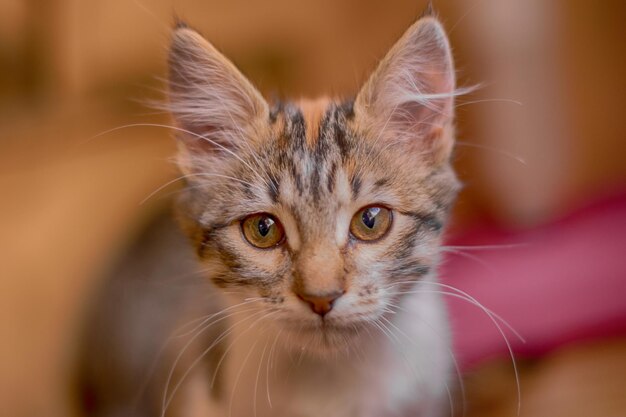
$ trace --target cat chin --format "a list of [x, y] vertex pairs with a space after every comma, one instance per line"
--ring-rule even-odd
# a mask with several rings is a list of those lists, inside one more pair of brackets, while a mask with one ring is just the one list
[[289, 328], [283, 328], [283, 333], [286, 333], [285, 342], [285, 347], [295, 353], [301, 354], [304, 353], [314, 357], [324, 358], [341, 356], [342, 354], [351, 355], [360, 349], [364, 331], [364, 325], [358, 324], [347, 326], [341, 326], [333, 324], [320, 323], [316, 325], [306, 324], [290, 326]]

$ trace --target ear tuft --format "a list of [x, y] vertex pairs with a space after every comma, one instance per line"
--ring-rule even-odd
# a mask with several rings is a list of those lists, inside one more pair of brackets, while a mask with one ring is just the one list
[[186, 21], [185, 21], [177, 15], [174, 15], [174, 24], [173, 26], [174, 30], [178, 29], [189, 28], [189, 26]]
[[421, 19], [427, 17], [436, 17], [436, 14], [433, 5], [432, 0], [429, 0], [426, 6], [420, 15], [418, 19]]

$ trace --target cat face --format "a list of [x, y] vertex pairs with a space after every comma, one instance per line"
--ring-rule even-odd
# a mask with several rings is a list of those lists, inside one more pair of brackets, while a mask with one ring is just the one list
[[440, 24], [432, 17], [425, 17], [412, 26], [387, 55], [354, 100], [344, 101], [326, 99], [277, 104], [272, 109], [235, 67], [196, 32], [183, 26], [175, 31], [170, 56], [170, 108], [180, 127], [178, 162], [189, 183], [179, 202], [182, 224], [192, 238], [210, 279], [227, 293], [235, 293], [238, 301], [253, 300], [258, 312], [265, 312], [266, 321], [314, 349], [333, 350], [394, 308], [399, 290], [418, 280], [428, 278], [437, 261], [441, 231], [458, 186], [448, 162], [452, 145], [454, 73], [447, 39]]

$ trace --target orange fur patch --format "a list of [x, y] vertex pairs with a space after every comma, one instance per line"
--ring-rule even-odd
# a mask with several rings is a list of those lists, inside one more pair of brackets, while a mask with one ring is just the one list
[[324, 97], [314, 100], [303, 99], [298, 104], [302, 112], [305, 121], [306, 129], [306, 140], [308, 145], [312, 147], [314, 146], [319, 134], [319, 127], [322, 120], [331, 101], [329, 98]]

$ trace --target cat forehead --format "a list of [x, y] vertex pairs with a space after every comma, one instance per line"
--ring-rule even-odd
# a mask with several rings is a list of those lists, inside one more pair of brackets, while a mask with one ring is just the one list
[[[358, 189], [361, 179], [356, 173], [358, 156], [362, 143], [355, 135], [353, 106], [353, 100], [337, 101], [323, 98], [315, 100], [302, 100], [296, 103], [278, 104], [271, 113], [272, 124], [276, 124], [273, 158], [277, 168], [277, 175], [272, 180], [277, 189], [288, 190], [290, 194], [302, 197], [312, 197], [315, 201], [322, 196], [340, 191], [345, 193], [346, 183], [348, 188]], [[280, 196], [274, 195], [275, 201]]]
[[333, 139], [328, 136], [334, 134], [339, 134], [347, 130], [347, 124], [353, 119], [354, 115], [353, 107], [354, 101], [350, 99], [340, 102], [326, 97], [322, 97], [314, 100], [308, 99], [302, 99], [294, 103], [278, 104], [272, 113], [274, 118], [280, 114], [284, 117], [285, 126], [289, 128], [287, 132], [287, 136], [300, 136], [296, 140], [304, 139], [303, 144], [309, 149], [314, 149], [319, 145], [320, 139]]
[[330, 145], [333, 140], [339, 145], [348, 145], [340, 142], [349, 130], [348, 126], [354, 117], [353, 106], [354, 100], [337, 101], [325, 98], [312, 99], [303, 99], [297, 102], [280, 103], [276, 104], [270, 113], [270, 121], [274, 124], [278, 122], [279, 135], [286, 141], [282, 144], [294, 151], [300, 150], [304, 153], [321, 150]]

